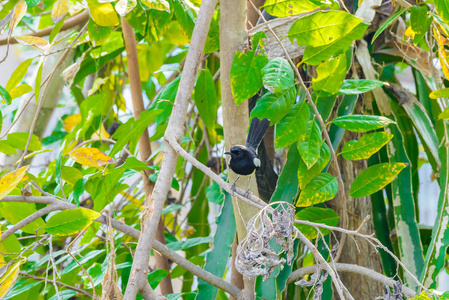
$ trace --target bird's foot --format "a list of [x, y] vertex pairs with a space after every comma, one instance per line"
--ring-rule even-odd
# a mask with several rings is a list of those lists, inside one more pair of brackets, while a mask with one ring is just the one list
[[232, 196], [236, 191], [236, 186], [235, 182], [231, 185], [231, 190], [230, 188], [231, 191]]
[[244, 197], [247, 198], [249, 197], [250, 193], [250, 189], [248, 188], [244, 194]]

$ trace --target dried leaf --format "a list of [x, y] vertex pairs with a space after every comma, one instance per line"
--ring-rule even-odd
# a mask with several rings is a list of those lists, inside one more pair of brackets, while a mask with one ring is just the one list
[[14, 263], [11, 261], [6, 265], [3, 266], [0, 270], [1, 275], [0, 280], [0, 298], [4, 299], [3, 298], [9, 291], [14, 285], [17, 279], [20, 270], [19, 266], [27, 260], [23, 259]]
[[23, 178], [25, 174], [29, 168], [29, 166], [25, 166], [15, 171], [9, 173], [4, 176], [0, 179], [0, 200], [2, 199], [10, 193], [17, 185]]
[[51, 18], [54, 23], [58, 23], [59, 22], [65, 17], [68, 12], [69, 8], [69, 1], [67, 0], [57, 0], [54, 4], [51, 14]]
[[27, 10], [27, 5], [25, 1], [23, 0], [22, 0], [17, 4], [16, 4], [10, 25], [10, 26], [8, 34], [10, 37], [12, 33], [17, 25], [23, 17], [25, 14]]
[[70, 157], [77, 162], [83, 165], [91, 166], [96, 167], [101, 167], [109, 164], [113, 164], [116, 162], [112, 158], [107, 155], [96, 148], [80, 147], [82, 148], [77, 148], [73, 150], [69, 153]]
[[16, 39], [20, 44], [28, 46], [29, 45], [34, 46], [42, 50], [47, 50], [50, 48], [50, 44], [45, 40], [39, 37], [31, 36], [18, 36], [20, 37], [15, 37]]

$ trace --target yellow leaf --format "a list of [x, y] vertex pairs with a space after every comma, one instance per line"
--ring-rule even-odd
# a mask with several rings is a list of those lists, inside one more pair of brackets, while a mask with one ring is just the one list
[[74, 114], [65, 118], [64, 121], [63, 126], [64, 130], [70, 133], [75, 126], [80, 122], [81, 122], [81, 114]]
[[124, 196], [127, 200], [134, 204], [137, 208], [143, 208], [143, 205], [141, 201], [133, 196], [123, 191], [121, 191], [120, 194]]
[[51, 14], [51, 18], [54, 23], [57, 23], [63, 19], [67, 13], [69, 9], [69, 1], [67, 0], [57, 0], [54, 4]]
[[110, 137], [109, 133], [106, 130], [103, 124], [101, 124], [99, 129], [96, 132], [92, 134], [91, 139], [98, 139], [100, 140], [105, 139], [109, 139]]
[[141, 2], [149, 8], [163, 11], [168, 11], [170, 10], [170, 6], [168, 2], [165, 0], [141, 0]]
[[117, 104], [116, 102], [118, 108], [122, 111], [126, 113], [127, 112], [126, 107], [126, 102], [122, 94], [120, 93], [118, 93], [117, 102], [116, 100]]
[[4, 176], [0, 179], [0, 200], [2, 199], [10, 193], [17, 185], [23, 178], [25, 174], [29, 168], [29, 166], [25, 166], [15, 171], [9, 173]]
[[17, 279], [20, 268], [19, 269], [20, 265], [26, 261], [27, 260], [23, 259], [10, 265], [6, 265], [2, 267], [7, 269], [0, 278], [0, 298], [3, 298], [9, 291], [14, 285]]
[[30, 85], [26, 84], [22, 84], [14, 88], [10, 91], [11, 98], [14, 99], [19, 97], [27, 93], [32, 91], [33, 89]]
[[39, 37], [31, 36], [17, 36], [19, 37], [15, 37], [18, 42], [23, 45], [29, 45], [34, 46], [42, 50], [47, 50], [50, 48], [50, 44], [45, 40]]
[[90, 14], [95, 23], [101, 26], [109, 27], [111, 26], [115, 26], [119, 25], [119, 20], [113, 6], [109, 3], [99, 3], [95, 0], [88, 0], [88, 5]]
[[75, 139], [75, 140], [70, 141], [67, 146], [64, 146], [62, 152], [62, 156], [66, 156], [71, 151], [72, 151], [77, 144], [78, 142], [79, 141]]
[[77, 162], [83, 165], [91, 166], [96, 167], [102, 167], [102, 166], [115, 163], [114, 159], [113, 159], [107, 155], [96, 148], [80, 147], [82, 148], [77, 148], [73, 150], [69, 153], [70, 157]]
[[25, 1], [23, 0], [22, 0], [17, 4], [16, 4], [10, 25], [10, 26], [8, 34], [10, 37], [12, 33], [17, 25], [23, 17], [25, 14], [27, 10], [27, 5]]
[[439, 56], [440, 64], [443, 72], [447, 80], [448, 79], [449, 81], [449, 70], [447, 57], [448, 55], [446, 49], [444, 48], [445, 42], [446, 44], [445, 38], [440, 35], [439, 31], [435, 29], [435, 27], [434, 26], [433, 30], [438, 42]]
[[415, 31], [413, 31], [411, 27], [408, 27], [405, 32], [405, 34], [404, 32], [405, 36], [410, 37], [410, 35], [413, 39], [415, 36]]

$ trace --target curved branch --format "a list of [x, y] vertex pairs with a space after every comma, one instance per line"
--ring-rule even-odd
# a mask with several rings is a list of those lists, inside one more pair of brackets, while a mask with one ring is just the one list
[[[395, 280], [379, 273], [373, 270], [358, 265], [342, 263], [334, 263], [334, 268], [338, 271], [355, 273], [366, 276], [382, 283], [394, 288]], [[297, 280], [307, 274], [315, 273], [316, 269], [316, 265], [312, 265], [307, 267], [301, 268], [291, 273], [286, 283], [289, 284]], [[413, 290], [403, 285], [402, 288], [402, 292], [407, 298], [411, 298], [416, 296], [416, 292]]]
[[[80, 13], [67, 19], [64, 23], [60, 31], [63, 31], [74, 27], [80, 24], [85, 22], [89, 19], [89, 15], [88, 11], [84, 11]], [[38, 31], [27, 34], [25, 35], [29, 36], [42, 37], [49, 35], [51, 33], [55, 26], [50, 26], [46, 28]], [[9, 44], [14, 44], [18, 43], [17, 39], [14, 37], [9, 38]], [[5, 45], [8, 43], [8, 39], [7, 38], [5, 39], [1, 39], [0, 42], [0, 46]]]
[[[230, 283], [223, 280], [222, 279], [192, 263], [169, 248], [158, 241], [154, 241], [153, 245], [153, 249], [183, 268], [199, 278], [217, 287], [235, 297], [236, 297], [241, 293], [240, 289]], [[66, 202], [61, 201], [54, 197], [24, 196], [5, 196], [0, 202], [16, 202], [37, 203], [50, 204], [50, 206], [59, 206], [58, 209], [63, 210], [79, 208], [76, 205]], [[115, 229], [128, 235], [136, 239], [139, 239], [141, 232], [134, 228], [116, 220], [112, 219], [111, 222], [111, 226]], [[107, 225], [108, 225], [108, 216], [103, 215], [98, 218], [94, 221]], [[5, 231], [2, 235], [6, 233]]]

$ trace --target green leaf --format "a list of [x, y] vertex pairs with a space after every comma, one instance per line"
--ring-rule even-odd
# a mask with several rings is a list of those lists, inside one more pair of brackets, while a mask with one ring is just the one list
[[262, 86], [263, 83], [262, 78], [262, 69], [268, 61], [267, 57], [263, 55], [256, 55], [254, 51], [249, 51], [245, 53], [238, 51], [234, 54], [234, 59], [230, 70], [231, 82], [231, 88], [236, 105], [240, 105], [246, 100], [256, 94]]
[[362, 136], [358, 141], [352, 140], [346, 143], [343, 148], [340, 154], [346, 159], [352, 160], [356, 160], [367, 159], [382, 148], [386, 144], [390, 141], [393, 135], [387, 132], [376, 132]]
[[445, 110], [438, 115], [438, 119], [445, 119], [449, 120], [449, 108], [446, 108]]
[[155, 97], [153, 102], [154, 106], [152, 105], [149, 109], [162, 109], [163, 111], [159, 113], [156, 117], [156, 122], [157, 126], [158, 126], [165, 122], [171, 113], [178, 89], [181, 77], [179, 75], [176, 79], [169, 83], [164, 86]]
[[0, 96], [6, 103], [6, 104], [10, 105], [12, 101], [12, 97], [11, 96], [7, 90], [1, 86], [0, 87]]
[[38, 103], [41, 84], [42, 71], [43, 69], [43, 64], [45, 57], [44, 58], [43, 56], [38, 65], [38, 69], [35, 81], [35, 97], [36, 103]]
[[134, 153], [139, 139], [145, 129], [152, 123], [154, 123], [157, 117], [161, 112], [161, 110], [148, 110], [142, 112], [139, 119], [136, 122], [132, 117], [124, 124], [120, 125], [112, 137], [118, 141], [114, 145], [114, 146], [109, 155], [112, 156], [125, 147], [125, 146], [129, 141], [129, 149], [131, 153]]
[[77, 208], [60, 212], [54, 215], [49, 219], [45, 228], [48, 233], [59, 236], [66, 236], [74, 234], [85, 229], [97, 218], [101, 216], [101, 214], [91, 210], [83, 208]]
[[167, 206], [162, 210], [162, 215], [165, 215], [174, 211], [176, 211], [184, 207], [183, 205], [175, 204], [171, 204]]
[[296, 144], [294, 144], [289, 148], [287, 156], [287, 160], [283, 169], [278, 179], [275, 190], [271, 198], [270, 202], [284, 201], [292, 204], [296, 198], [298, 193], [298, 178], [299, 177], [295, 176], [298, 169], [298, 166], [301, 160]]
[[273, 16], [280, 17], [286, 17], [300, 14], [311, 11], [321, 7], [315, 1], [305, 0], [298, 1], [296, 0], [267, 0], [263, 6], [268, 13]]
[[277, 124], [276, 129], [275, 145], [277, 149], [283, 148], [288, 146], [292, 144], [304, 135], [307, 125], [309, 118], [309, 109], [305, 101], [300, 102], [296, 103], [283, 119]]
[[32, 58], [22, 62], [14, 71], [11, 76], [7, 83], [5, 88], [10, 92], [21, 82], [23, 78], [26, 74], [30, 65], [33, 60], [33, 58]]
[[[338, 226], [339, 216], [331, 208], [308, 207], [295, 214], [295, 219], [307, 221], [315, 223], [323, 224], [331, 226]], [[294, 223], [295, 227], [303, 234], [309, 239], [315, 239], [318, 234], [317, 230], [313, 227], [308, 225], [298, 224]], [[330, 234], [331, 230], [323, 228], [318, 227], [322, 234], [325, 235]]]
[[299, 163], [297, 173], [298, 182], [300, 189], [304, 189], [307, 184], [314, 178], [323, 171], [329, 162], [331, 157], [329, 146], [324, 142], [320, 150], [319, 157], [315, 164], [309, 169], [303, 160], [299, 156]]
[[74, 167], [67, 166], [63, 166], [61, 169], [61, 175], [64, 180], [72, 185], [75, 185], [77, 181], [78, 181], [83, 178], [83, 176], [80, 170]]
[[107, 27], [101, 26], [97, 24], [90, 18], [88, 22], [88, 31], [89, 37], [94, 47], [98, 46], [105, 42], [108, 38], [109, 36], [112, 32], [114, 27]]
[[[26, 146], [29, 137], [29, 133], [25, 132], [15, 132], [17, 133], [12, 133], [8, 134], [7, 139], [8, 144], [13, 147], [17, 149], [21, 149], [24, 150]], [[42, 149], [42, 146], [40, 142], [38, 137], [36, 135], [32, 134], [31, 140], [28, 149], [30, 151], [37, 151]]]
[[[97, 257], [107, 251], [105, 250], [107, 249], [103, 249], [99, 250], [92, 250], [86, 253], [81, 257], [83, 258], [78, 259], [78, 262], [74, 261], [72, 261], [66, 266], [62, 272], [62, 275], [66, 274], [80, 267], [80, 265], [86, 266], [85, 264], [90, 261]], [[71, 256], [66, 255], [69, 257]]]
[[148, 275], [148, 281], [152, 289], [156, 289], [156, 288], [160, 283], [169, 273], [169, 271], [164, 269], [159, 269], [152, 272]]
[[383, 82], [375, 80], [359, 79], [347, 79], [345, 80], [344, 80], [342, 85], [338, 93], [338, 94], [353, 95], [358, 94], [362, 94], [383, 86], [384, 84]]
[[212, 75], [208, 69], [201, 70], [196, 83], [195, 88], [195, 93], [194, 100], [201, 118], [204, 122], [206, 126], [209, 130], [213, 130], [217, 116], [217, 111], [218, 103], [216, 95], [215, 86]]
[[435, 3], [435, 7], [439, 16], [440, 16], [443, 21], [447, 24], [449, 24], [449, 5], [447, 1], [445, 0], [435, 0], [434, 3]]
[[306, 47], [303, 57], [302, 63], [306, 63], [310, 65], [319, 65], [322, 61], [326, 61], [332, 57], [335, 57], [346, 52], [351, 45], [352, 45], [354, 40], [359, 40], [363, 37], [369, 25], [365, 23], [360, 23], [350, 32], [346, 35], [339, 36], [334, 42], [326, 45], [314, 47], [315, 46], [310, 46]]
[[209, 202], [214, 203], [220, 205], [223, 203], [225, 196], [219, 185], [214, 181], [213, 181], [211, 185], [206, 188], [206, 197]]
[[341, 10], [339, 11], [318, 11], [304, 17], [300, 18], [292, 24], [287, 35], [286, 35], [293, 44], [296, 39], [297, 46], [309, 46], [316, 47], [328, 45], [349, 35], [363, 20], [347, 12]]
[[322, 91], [331, 94], [338, 92], [342, 84], [347, 72], [347, 63], [346, 54], [343, 54], [329, 61], [325, 62], [321, 64], [317, 67], [316, 71], [318, 75], [316, 79], [312, 77], [313, 86], [312, 86], [316, 94], [317, 91]]
[[435, 99], [449, 97], [449, 88], [444, 88], [446, 89], [442, 89], [436, 90], [430, 93], [429, 97], [432, 99]]
[[378, 191], [384, 187], [394, 179], [407, 165], [403, 163], [382, 163], [380, 164], [374, 165], [361, 172], [354, 181], [351, 187], [350, 191], [350, 195], [356, 198], [358, 198], [370, 195]]
[[170, 6], [169, 3], [165, 0], [142, 0], [141, 2], [148, 7], [148, 8], [153, 9], [164, 11], [170, 10]]
[[196, 20], [196, 14], [192, 8], [183, 0], [172, 0], [171, 2], [173, 6], [174, 10], [174, 14], [181, 26], [181, 29], [185, 34], [188, 38], [190, 40]]
[[[37, 212], [36, 205], [33, 203], [25, 203], [19, 202], [15, 203], [11, 202], [12, 203], [4, 202], [0, 210], [3, 218], [4, 218], [13, 224], [16, 224], [36, 212]], [[46, 225], [43, 219], [39, 217], [39, 218], [27, 225], [21, 228], [21, 230], [27, 233], [32, 234], [36, 234], [36, 230], [39, 235], [44, 233], [43, 227], [44, 229]]]
[[92, 58], [97, 59], [108, 55], [119, 49], [124, 47], [124, 42], [123, 38], [122, 33], [115, 31], [114, 31], [110, 33], [105, 41], [101, 43], [101, 45], [93, 49], [89, 52], [89, 54]]
[[115, 10], [111, 3], [100, 3], [94, 0], [87, 0], [89, 11], [91, 17], [97, 25], [108, 27], [112, 26], [116, 26], [120, 24], [119, 19]]
[[307, 125], [304, 137], [298, 141], [297, 147], [303, 161], [309, 169], [316, 163], [320, 156], [320, 149], [323, 142], [321, 135], [321, 129], [317, 122], [313, 119], [308, 121], [308, 125]]
[[0, 152], [1, 152], [8, 155], [12, 155], [17, 153], [16, 149], [9, 144], [6, 140], [0, 140]]
[[332, 123], [340, 127], [350, 131], [357, 132], [365, 132], [378, 129], [384, 127], [388, 126], [390, 124], [395, 124], [395, 122], [385, 117], [380, 116], [366, 115], [349, 115], [347, 116], [338, 117], [332, 120]]
[[335, 197], [338, 191], [338, 183], [336, 178], [331, 175], [327, 173], [323, 173], [318, 175], [308, 183], [302, 191], [296, 204], [297, 207], [306, 207], [321, 203], [329, 200]]
[[374, 42], [377, 37], [390, 25], [403, 13], [408, 9], [406, 8], [402, 9], [397, 12], [383, 23], [378, 29], [374, 35], [372, 41]]
[[430, 15], [428, 15], [428, 9], [426, 5], [420, 6], [415, 6], [415, 5], [411, 7], [411, 11], [410, 20], [412, 30], [415, 32], [415, 37], [414, 35], [413, 40], [415, 44], [421, 40], [424, 36], [426, 32], [430, 29], [430, 24], [432, 23], [433, 17]]
[[30, 85], [26, 84], [22, 84], [16, 87], [11, 90], [10, 95], [12, 99], [15, 99], [29, 92], [33, 91], [33, 89]]
[[264, 87], [273, 93], [278, 93], [286, 90], [290, 88], [294, 85], [294, 75], [293, 70], [290, 65], [288, 61], [282, 57], [279, 57], [272, 59], [266, 64], [262, 70], [263, 80]]
[[[221, 278], [222, 278], [225, 273], [228, 260], [230, 256], [233, 242], [235, 238], [236, 228], [231, 196], [227, 192], [221, 209], [221, 213], [216, 219], [217, 228], [214, 237], [212, 250], [206, 253], [206, 261], [203, 269]], [[218, 289], [212, 285], [200, 279], [198, 281], [198, 292], [196, 300], [203, 300], [216, 299], [216, 296]]]
[[292, 87], [281, 94], [275, 94], [268, 92], [258, 99], [254, 108], [251, 112], [250, 118], [257, 117], [260, 119], [268, 118], [271, 122], [271, 126], [277, 123], [291, 110], [296, 98], [296, 91], [295, 87]]
[[167, 242], [167, 247], [173, 250], [174, 251], [182, 250], [198, 245], [212, 242], [213, 241], [212, 237], [196, 237], [194, 238], [190, 238], [185, 240], [168, 243]]

